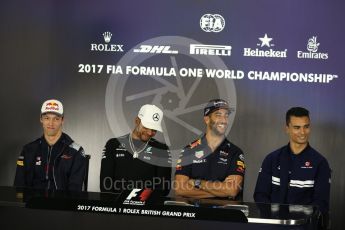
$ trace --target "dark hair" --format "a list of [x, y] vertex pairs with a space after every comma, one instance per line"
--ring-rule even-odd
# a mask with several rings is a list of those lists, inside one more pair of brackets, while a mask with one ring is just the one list
[[300, 117], [305, 117], [305, 116], [309, 118], [309, 111], [306, 109], [302, 107], [293, 107], [289, 109], [286, 113], [286, 123], [287, 127], [289, 125], [291, 116]]

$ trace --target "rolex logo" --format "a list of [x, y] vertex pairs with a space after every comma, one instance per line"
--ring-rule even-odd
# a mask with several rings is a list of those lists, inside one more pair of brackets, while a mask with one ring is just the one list
[[110, 42], [112, 37], [112, 33], [108, 31], [107, 31], [102, 34], [104, 39], [105, 43], [97, 44], [98, 43], [93, 43], [92, 42], [90, 51], [97, 51], [104, 52], [102, 51], [111, 52], [124, 52], [123, 45], [121, 44], [110, 44]]
[[107, 31], [108, 32], [104, 32], [103, 34], [104, 40], [106, 43], [109, 43], [111, 39], [112, 35], [112, 33]]

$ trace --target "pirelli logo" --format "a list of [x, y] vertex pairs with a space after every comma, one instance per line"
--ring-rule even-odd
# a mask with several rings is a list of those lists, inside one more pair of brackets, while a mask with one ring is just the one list
[[195, 55], [201, 55], [220, 56], [231, 56], [231, 51], [232, 47], [231, 46], [219, 45], [210, 45], [194, 44], [190, 44], [190, 54]]

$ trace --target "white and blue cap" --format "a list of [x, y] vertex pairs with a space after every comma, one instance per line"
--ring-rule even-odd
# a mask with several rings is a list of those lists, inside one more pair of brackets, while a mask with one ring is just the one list
[[142, 106], [139, 111], [138, 116], [141, 120], [142, 125], [146, 128], [163, 132], [162, 130], [161, 123], [163, 119], [163, 114], [162, 110], [157, 107], [157, 106], [149, 104], [146, 104]]
[[60, 116], [63, 116], [63, 106], [61, 102], [55, 99], [48, 99], [50, 100], [46, 100], [42, 105], [41, 110], [41, 115], [44, 114], [48, 113], [52, 113], [56, 114]]
[[222, 99], [211, 99], [207, 104], [204, 109], [204, 116], [207, 116], [213, 112], [220, 109], [225, 109], [229, 111], [229, 113], [233, 111], [234, 111], [234, 109], [229, 107], [229, 106], [228, 102]]

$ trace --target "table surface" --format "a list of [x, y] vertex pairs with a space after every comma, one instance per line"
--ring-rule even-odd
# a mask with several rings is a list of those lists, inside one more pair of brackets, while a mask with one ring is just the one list
[[[305, 205], [271, 204], [248, 202], [241, 202], [222, 199], [193, 199], [177, 197], [156, 197], [146, 206], [135, 206], [135, 208], [144, 209], [142, 208], [153, 207], [160, 210], [193, 210], [196, 212], [203, 211], [210, 214], [208, 218], [212, 220], [212, 214], [217, 215], [219, 221], [219, 215], [223, 215], [229, 214], [230, 216], [236, 212], [240, 212], [245, 218], [248, 223], [276, 224], [279, 225], [301, 225], [309, 223], [318, 213], [317, 207]], [[84, 192], [71, 192], [45, 191], [19, 188], [0, 186], [0, 206], [10, 206], [27, 208], [30, 203], [32, 207], [38, 199], [48, 209], [63, 209], [75, 211], [72, 206], [66, 206], [66, 204], [87, 204], [106, 205], [110, 207], [127, 207], [122, 205], [123, 197], [127, 197], [127, 195], [110, 193]], [[49, 201], [58, 201], [52, 203], [48, 206]]]

